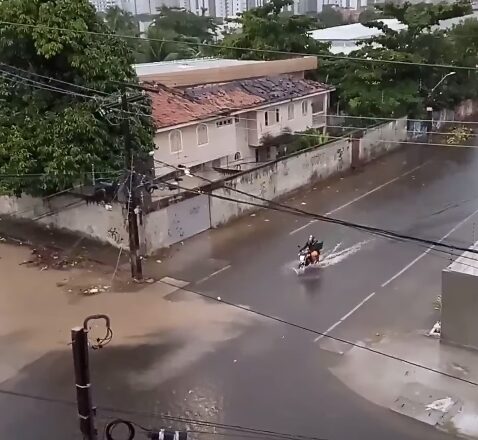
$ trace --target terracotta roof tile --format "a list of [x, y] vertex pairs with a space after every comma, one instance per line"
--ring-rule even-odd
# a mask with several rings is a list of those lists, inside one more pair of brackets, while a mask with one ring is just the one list
[[226, 115], [233, 111], [251, 108], [261, 105], [296, 98], [320, 91], [331, 89], [326, 85], [321, 83], [298, 78], [283, 76], [276, 76], [233, 81], [224, 83], [203, 85], [178, 89], [171, 89], [157, 83], [145, 83], [150, 89], [149, 94], [152, 100], [152, 114], [157, 128], [162, 128], [204, 119], [215, 116]]

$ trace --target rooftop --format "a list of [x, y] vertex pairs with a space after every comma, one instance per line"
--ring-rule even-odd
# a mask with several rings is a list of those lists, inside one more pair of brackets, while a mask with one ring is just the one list
[[271, 61], [257, 60], [243, 60], [212, 58], [203, 58], [152, 63], [148, 63], [133, 65], [141, 81], [154, 81], [170, 87], [183, 87], [211, 83], [219, 83], [237, 80], [287, 74], [295, 74], [303, 77], [305, 71], [317, 69], [317, 58], [313, 56], [305, 56]]
[[[360, 23], [353, 23], [353, 24], [337, 26], [311, 31], [310, 34], [315, 40], [324, 41], [362, 40], [371, 38], [371, 37], [382, 34], [381, 33], [380, 29], [367, 27]], [[384, 19], [380, 21], [389, 27], [394, 30], [401, 30], [407, 27], [396, 19]]]
[[[382, 34], [379, 29], [367, 27], [359, 23], [354, 24], [338, 26], [311, 31], [311, 37], [319, 41], [327, 41], [332, 43], [330, 49], [333, 54], [347, 54], [360, 48], [357, 43]], [[432, 30], [440, 29], [443, 30], [450, 29], [455, 25], [459, 24], [468, 19], [478, 19], [478, 11], [474, 11], [472, 14], [443, 20], [437, 25], [432, 27]], [[407, 26], [395, 19], [384, 19], [379, 21], [381, 21], [393, 30], [398, 31], [406, 29]]]
[[222, 83], [188, 87], [181, 89], [172, 89], [158, 83], [144, 83], [145, 86], [150, 88], [149, 94], [152, 100], [152, 113], [157, 129], [183, 124], [210, 118], [215, 116], [228, 115], [235, 111], [244, 110], [267, 104], [271, 104], [320, 92], [331, 90], [331, 87], [321, 83], [294, 77], [282, 76], [265, 77], [233, 81]]
[[189, 70], [220, 68], [232, 66], [254, 64], [261, 63], [262, 61], [228, 59], [212, 58], [198, 58], [196, 59], [191, 59], [157, 62], [136, 64], [132, 66], [136, 69], [136, 73], [139, 77], [149, 75], [168, 73], [183, 72]]

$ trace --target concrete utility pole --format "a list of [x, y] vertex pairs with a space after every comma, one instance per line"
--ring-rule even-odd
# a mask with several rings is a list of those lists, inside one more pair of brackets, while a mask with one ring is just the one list
[[128, 177], [125, 188], [127, 188], [127, 208], [129, 243], [129, 247], [131, 270], [132, 279], [139, 280], [143, 279], [142, 266], [142, 262], [140, 254], [140, 250], [138, 220], [138, 212], [140, 208], [140, 202], [137, 195], [136, 175], [134, 171], [134, 164], [133, 153], [130, 129], [128, 117], [128, 101], [125, 89], [123, 90], [121, 99], [122, 109], [124, 113], [122, 123], [124, 138], [124, 145], [125, 167]]

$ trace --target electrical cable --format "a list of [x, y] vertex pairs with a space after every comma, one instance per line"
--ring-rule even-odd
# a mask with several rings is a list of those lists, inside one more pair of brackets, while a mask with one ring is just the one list
[[0, 24], [10, 26], [14, 26], [32, 28], [38, 28], [50, 30], [80, 34], [85, 34], [118, 39], [145, 41], [153, 41], [167, 43], [181, 43], [185, 45], [207, 47], [219, 49], [226, 49], [249, 52], [274, 54], [277, 55], [298, 56], [304, 57], [305, 56], [327, 59], [333, 59], [349, 61], [398, 65], [404, 65], [421, 67], [440, 68], [454, 70], [476, 71], [477, 67], [443, 64], [428, 63], [370, 58], [365, 57], [347, 56], [343, 56], [326, 53], [315, 53], [291, 52], [269, 49], [248, 48], [206, 43], [170, 40], [166, 39], [143, 37], [145, 36], [124, 35], [112, 33], [100, 32], [85, 30], [76, 30], [40, 24], [35, 24], [7, 21], [1, 20]]
[[97, 98], [93, 96], [79, 93], [53, 86], [49, 85], [27, 78], [21, 76], [16, 74], [11, 73], [7, 71], [0, 69], [0, 72], [3, 78], [7, 80], [14, 80], [8, 77], [18, 78], [25, 83], [25, 85], [32, 87], [34, 84], [36, 89], [37, 88], [64, 94], [67, 95], [75, 96], [84, 98], [97, 100]]
[[[445, 377], [478, 387], [478, 382], [451, 374], [419, 363], [414, 361], [408, 360], [392, 354], [386, 353], [368, 346], [339, 337], [298, 324], [286, 320], [242, 305], [233, 303], [223, 299], [219, 299], [213, 296], [184, 287], [179, 289], [211, 300], [217, 303], [221, 303], [261, 317], [310, 333], [316, 336], [329, 339], [370, 353], [409, 365], [414, 367], [441, 375]], [[172, 287], [178, 288], [166, 280], [162, 280], [161, 282]]]
[[[185, 188], [173, 183], [170, 184], [184, 191], [192, 192], [198, 194], [207, 194], [212, 197], [227, 201], [253, 206], [263, 209], [271, 209], [277, 211], [289, 213], [312, 218], [316, 220], [339, 225], [385, 237], [386, 238], [396, 238], [408, 241], [423, 243], [431, 246], [443, 248], [465, 252], [469, 252], [478, 254], [478, 250], [453, 245], [434, 240], [426, 239], [384, 229], [356, 223], [350, 222], [332, 217], [314, 213], [280, 203], [233, 188], [224, 185], [222, 189], [228, 190], [265, 202], [267, 205], [255, 203], [216, 194], [211, 191], [206, 191], [202, 189], [193, 189]], [[214, 182], [204, 178], [207, 182], [212, 184]], [[180, 171], [180, 167], [170, 166]], [[162, 161], [154, 160], [167, 165], [167, 163]], [[161, 177], [153, 179], [154, 180], [162, 179]]]
[[80, 89], [94, 93], [101, 94], [108, 96], [110, 94], [92, 88], [80, 85], [66, 81], [43, 75], [33, 72], [14, 66], [1, 62], [0, 61], [0, 66], [4, 66], [10, 69], [14, 69], [15, 71], [24, 73], [33, 76], [48, 80], [49, 81], [53, 81], [62, 84], [72, 86], [76, 88]]

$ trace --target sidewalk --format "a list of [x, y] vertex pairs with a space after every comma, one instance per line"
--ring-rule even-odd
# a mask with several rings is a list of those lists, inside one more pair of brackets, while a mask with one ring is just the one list
[[331, 370], [334, 374], [355, 392], [376, 404], [387, 408], [450, 433], [478, 439], [478, 386], [445, 376], [429, 370], [434, 369], [478, 384], [478, 353], [440, 343], [439, 339], [416, 332], [403, 335], [389, 335], [367, 345], [369, 348], [427, 367], [421, 368], [355, 347], [345, 352], [338, 365]]

